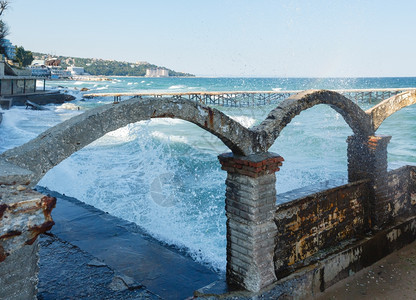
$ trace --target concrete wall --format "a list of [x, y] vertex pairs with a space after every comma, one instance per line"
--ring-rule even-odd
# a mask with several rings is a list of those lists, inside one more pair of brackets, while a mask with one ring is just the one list
[[56, 203], [56, 199], [51, 197], [45, 196], [29, 188], [31, 172], [4, 161], [0, 160], [0, 299], [35, 299], [37, 290], [36, 291], [38, 268], [38, 247], [37, 236], [45, 231], [50, 230], [54, 223], [51, 216], [51, 212]]
[[[1, 81], [1, 88], [0, 95], [5, 95], [5, 96], [13, 94], [18, 94], [31, 93], [35, 92], [35, 84], [36, 80], [34, 79], [4, 79], [0, 79]], [[12, 89], [12, 85], [13, 83], [13, 87]]]
[[4, 76], [5, 74], [5, 65], [4, 61], [0, 61], [0, 76]]
[[37, 241], [30, 246], [25, 246], [14, 252], [4, 261], [0, 263], [0, 299], [19, 299], [23, 300], [32, 299], [36, 299], [38, 276], [38, 262], [39, 258], [38, 253], [38, 243]]
[[29, 93], [36, 92], [36, 80], [26, 80], [26, 93]]
[[366, 205], [370, 190], [367, 180], [349, 184], [314, 194], [277, 206], [275, 216], [278, 234], [275, 250], [275, 268], [278, 279], [286, 276], [302, 266], [310, 264], [320, 259], [320, 251], [334, 247], [339, 246], [341, 242], [363, 234], [367, 228], [367, 209]]
[[391, 214], [393, 219], [397, 219], [399, 217], [408, 217], [416, 215], [416, 167], [406, 166], [389, 172], [388, 183], [388, 191], [392, 206], [391, 209]]
[[[297, 199], [277, 206], [275, 214], [275, 220], [277, 227], [277, 232], [274, 261], [277, 278], [282, 278], [306, 266], [311, 265], [332, 254], [337, 252], [367, 234], [372, 234], [370, 228], [371, 224], [369, 203], [372, 197], [372, 188], [370, 180], [362, 180]], [[384, 213], [395, 223], [404, 218], [416, 216], [416, 167], [407, 166], [388, 173], [388, 184], [386, 190], [394, 206]]]
[[0, 95], [10, 95], [12, 92], [12, 81], [10, 80], [2, 79], [1, 82], [1, 90]]

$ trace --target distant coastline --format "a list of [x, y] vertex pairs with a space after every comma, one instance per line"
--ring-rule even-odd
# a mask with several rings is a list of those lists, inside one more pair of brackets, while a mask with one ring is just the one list
[[[162, 66], [158, 66], [144, 61], [132, 62], [99, 59], [95, 58], [83, 58], [67, 56], [54, 56], [61, 61], [61, 67], [65, 69], [70, 66], [83, 67], [86, 73], [95, 76], [124, 76], [145, 77], [147, 69], [161, 69], [169, 71], [169, 77], [195, 77], [195, 75], [189, 73], [179, 72]], [[33, 52], [34, 59], [45, 59], [50, 55], [43, 53]]]

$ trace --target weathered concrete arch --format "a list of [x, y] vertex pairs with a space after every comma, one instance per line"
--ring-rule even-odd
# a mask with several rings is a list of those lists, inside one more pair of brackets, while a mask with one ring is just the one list
[[307, 109], [319, 104], [325, 104], [329, 105], [335, 110], [342, 115], [346, 122], [356, 135], [365, 136], [372, 135], [374, 132], [371, 125], [371, 118], [356, 104], [347, 98], [336, 92], [323, 90], [309, 90], [297, 94], [285, 100], [269, 113], [266, 119], [259, 125], [252, 129], [258, 133], [258, 143], [264, 147], [263, 151], [267, 151], [272, 145], [284, 127], [288, 125], [295, 116]]
[[410, 91], [408, 92], [404, 92], [389, 98], [383, 101], [371, 108], [364, 112], [371, 117], [372, 127], [375, 132], [385, 119], [394, 113], [405, 107], [412, 105], [416, 103], [416, 91]]
[[103, 105], [72, 118], [45, 131], [36, 138], [21, 146], [4, 152], [0, 158], [33, 172], [31, 186], [35, 185], [49, 170], [74, 153], [107, 133], [132, 123], [153, 118], [177, 118], [191, 122], [210, 132], [222, 140], [236, 155], [248, 155], [253, 153], [252, 146], [254, 133], [218, 110], [201, 105], [189, 100], [152, 98], [143, 100], [133, 99], [114, 104]]

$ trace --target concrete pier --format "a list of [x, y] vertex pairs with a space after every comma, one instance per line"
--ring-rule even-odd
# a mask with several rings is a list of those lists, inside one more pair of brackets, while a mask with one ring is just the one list
[[[143, 92], [137, 93], [133, 92], [123, 93], [90, 93], [84, 94], [84, 98], [105, 97], [112, 97], [115, 102], [131, 98], [143, 99], [151, 97], [154, 98], [165, 98], [184, 99], [194, 101], [200, 104], [217, 106], [234, 107], [242, 107], [257, 106], [277, 104], [286, 99], [303, 91], [300, 90], [288, 90], [286, 91], [230, 91], [208, 92], [179, 92], [155, 93]], [[381, 89], [353, 89], [333, 90], [333, 91], [346, 97], [355, 102], [362, 102], [375, 103], [389, 98], [400, 93], [416, 91], [416, 88], [385, 88]]]

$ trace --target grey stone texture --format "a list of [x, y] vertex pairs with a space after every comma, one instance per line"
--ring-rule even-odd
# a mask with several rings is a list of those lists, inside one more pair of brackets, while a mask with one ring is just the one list
[[18, 183], [21, 184], [25, 184], [29, 182], [31, 177], [33, 177], [33, 173], [27, 169], [21, 168], [13, 164], [9, 163], [3, 159], [0, 159], [0, 183], [4, 185], [10, 185]]
[[371, 116], [373, 130], [376, 131], [385, 119], [397, 111], [405, 107], [412, 105], [416, 103], [416, 91], [409, 92], [405, 92], [398, 95], [392, 97], [383, 101], [371, 108], [366, 111], [366, 115], [367, 114]]
[[391, 197], [392, 211], [392, 218], [396, 219], [399, 217], [411, 217], [416, 215], [416, 168], [412, 166], [405, 166], [398, 169], [389, 172], [388, 177], [388, 193]]
[[13, 94], [21, 94], [32, 93], [36, 91], [35, 83], [36, 79], [32, 79], [20, 77], [13, 78], [9, 77], [7, 79], [2, 77], [1, 82], [1, 95], [6, 96], [6, 97]]
[[267, 153], [260, 155], [254, 155], [243, 158], [231, 155], [223, 155], [219, 156], [223, 169], [227, 170], [226, 189], [227, 240], [227, 281], [230, 285], [234, 285], [253, 292], [257, 292], [276, 281], [273, 259], [276, 233], [276, 225], [273, 218], [276, 200], [276, 192], [275, 185], [276, 181], [275, 172], [276, 168], [281, 165], [282, 158], [275, 154]]
[[269, 149], [287, 124], [289, 124], [294, 117], [307, 109], [319, 104], [326, 104], [330, 106], [335, 110], [342, 115], [346, 122], [351, 128], [355, 134], [362, 136], [372, 135], [374, 133], [371, 126], [371, 118], [356, 104], [347, 98], [335, 92], [322, 90], [308, 90], [295, 95], [285, 100], [269, 113], [266, 119], [259, 125], [254, 130], [259, 134], [258, 138], [258, 142], [264, 146], [263, 151]]
[[4, 152], [0, 157], [16, 165], [29, 170], [33, 172], [31, 186], [35, 185], [49, 170], [74, 153], [107, 133], [135, 122], [157, 118], [168, 117], [182, 119], [193, 123], [201, 127], [219, 137], [233, 152], [244, 155], [252, 153], [255, 134], [251, 131], [219, 111], [188, 100], [162, 99], [153, 98], [142, 100], [134, 99], [121, 102], [117, 104], [111, 104], [98, 107], [68, 120], [49, 129], [31, 141], [21, 146]]
[[392, 222], [392, 199], [389, 193], [388, 184], [387, 159], [387, 146], [392, 136], [369, 136], [365, 138], [358, 136], [351, 136], [347, 138], [348, 148], [348, 173], [349, 181], [352, 182], [359, 180], [366, 179], [371, 179], [372, 195], [369, 202], [369, 216], [371, 220], [370, 227], [374, 229], [382, 228], [387, 223]]
[[51, 217], [51, 211], [55, 205], [56, 199], [45, 196], [27, 187], [27, 185], [18, 185], [20, 184], [8, 185], [2, 184], [0, 187], [0, 252], [0, 263], [5, 260], [9, 260], [9, 256], [14, 252], [27, 245], [31, 245], [36, 239], [39, 234], [44, 232], [52, 227], [54, 223]]
[[36, 299], [37, 288], [38, 260], [38, 243], [36, 239], [39, 234], [52, 226], [53, 222], [50, 214], [54, 201], [51, 199], [29, 188], [30, 179], [34, 173], [6, 162], [0, 159], [0, 299]]
[[36, 241], [33, 245], [21, 247], [10, 255], [6, 260], [0, 263], [0, 299], [17, 300], [21, 300], [36, 299], [38, 278], [38, 262], [39, 258], [38, 253], [38, 242]]

